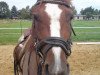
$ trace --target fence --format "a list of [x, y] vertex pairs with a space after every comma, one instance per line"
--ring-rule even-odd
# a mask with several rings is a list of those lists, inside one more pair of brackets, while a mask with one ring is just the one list
[[[1, 31], [0, 34], [21, 34], [21, 30], [25, 31], [24, 30], [29, 28], [0, 28], [0, 32], [1, 30], [5, 31], [5, 32], [2, 33]], [[100, 27], [72, 27], [75, 29], [100, 29]], [[98, 32], [94, 31], [90, 32], [84, 32], [86, 31], [80, 32], [79, 32], [76, 30], [77, 33], [84, 33], [95, 34], [99, 34], [100, 32], [100, 31]], [[12, 31], [7, 33], [6, 31], [4, 30], [19, 30], [19, 32], [17, 33], [12, 32]]]
[[[75, 29], [100, 29], [100, 27], [72, 27]], [[0, 30], [24, 30], [29, 28], [0, 28]]]
[[[72, 37], [73, 41], [86, 41], [84, 42], [89, 41], [90, 41], [94, 42], [95, 40], [95, 42], [100, 41], [100, 27], [73, 27], [76, 33], [76, 36], [73, 35]], [[28, 28], [0, 28], [0, 43], [1, 41], [4, 42], [4, 41], [7, 42], [5, 41], [11, 42], [12, 41], [16, 42], [19, 37], [21, 36], [23, 30], [24, 32], [24, 30]], [[8, 41], [9, 40], [11, 41]]]

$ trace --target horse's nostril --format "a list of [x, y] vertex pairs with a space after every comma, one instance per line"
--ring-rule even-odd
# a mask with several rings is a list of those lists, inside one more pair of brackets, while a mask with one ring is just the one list
[[50, 75], [49, 74], [48, 66], [50, 65], [46, 64], [45, 69], [45, 71], [46, 75]]
[[53, 64], [48, 66], [49, 74], [50, 75], [69, 75], [69, 64], [67, 62], [67, 64], [63, 62], [61, 62], [61, 66], [58, 66], [57, 68], [57, 66]]

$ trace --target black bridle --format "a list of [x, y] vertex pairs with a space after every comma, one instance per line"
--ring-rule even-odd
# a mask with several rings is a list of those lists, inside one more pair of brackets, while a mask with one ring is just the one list
[[[71, 47], [70, 49], [72, 42], [71, 44], [71, 40], [67, 40], [67, 41], [62, 38], [58, 37], [51, 37], [47, 38], [39, 42], [37, 42], [36, 46], [36, 50], [37, 54], [39, 54], [41, 56], [39, 53], [43, 54], [42, 51], [43, 47], [44, 49], [46, 53], [53, 47], [58, 46], [56, 47], [61, 47], [63, 51], [64, 51], [67, 56], [69, 56], [71, 53]], [[46, 47], [45, 49], [44, 47], [45, 45]]]
[[[71, 39], [64, 40], [63, 38], [57, 37], [49, 37], [44, 39], [40, 41], [39, 40], [37, 35], [36, 35], [35, 36], [35, 48], [37, 56], [39, 56], [40, 59], [38, 65], [37, 73], [38, 75], [42, 75], [42, 66], [45, 62], [45, 56], [47, 53], [51, 48], [56, 46], [57, 47], [61, 47], [64, 52], [66, 56], [67, 57], [71, 55], [71, 46], [72, 44]], [[42, 3], [47, 3], [58, 4], [66, 6], [67, 8], [71, 8], [67, 3], [61, 0], [38, 0], [36, 4], [34, 5], [36, 6]], [[46, 64], [45, 67], [45, 74], [48, 75], [49, 75], [48, 66], [50, 65]], [[71, 23], [70, 26], [71, 24], [71, 29], [74, 34], [75, 35], [76, 35], [73, 29]], [[34, 20], [36, 19], [32, 20], [34, 21], [34, 26], [35, 26], [35, 21]], [[34, 18], [36, 17], [34, 16], [33, 14]], [[35, 28], [35, 27], [32, 28], [36, 29]], [[36, 33], [35, 31], [35, 35]], [[43, 53], [44, 52], [46, 53]]]
[[[45, 39], [40, 41], [41, 42], [37, 41], [35, 46], [36, 50], [36, 54], [40, 57], [40, 61], [38, 65], [38, 72], [37, 70], [38, 75], [42, 75], [42, 66], [45, 62], [45, 56], [49, 50], [53, 47], [61, 47], [64, 52], [66, 56], [66, 57], [70, 56], [71, 52], [71, 45], [72, 43], [70, 39], [68, 40], [64, 40], [63, 38], [57, 37], [49, 37]], [[47, 72], [49, 72], [48, 69], [48, 64], [45, 66], [46, 70], [46, 75], [50, 74]], [[46, 53], [43, 53], [44, 52]]]

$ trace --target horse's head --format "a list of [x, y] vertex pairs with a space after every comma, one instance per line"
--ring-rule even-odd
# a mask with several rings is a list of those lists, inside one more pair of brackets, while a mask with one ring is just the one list
[[[72, 11], [72, 9], [66, 4], [62, 2], [62, 3], [58, 1], [58, 2], [56, 1], [52, 2], [52, 1], [50, 2], [46, 1], [48, 2], [43, 1], [45, 2], [41, 2], [34, 7], [33, 7], [32, 11], [33, 17], [32, 34], [34, 38], [33, 39], [35, 38], [36, 44], [36, 50], [40, 58], [40, 60], [39, 65], [43, 65], [41, 66], [45, 68], [43, 69], [42, 73], [46, 72], [46, 74], [53, 75], [68, 75], [69, 73], [69, 67], [67, 62], [67, 58], [70, 54], [71, 53], [70, 51], [70, 47], [71, 41], [70, 43], [71, 31], [71, 20], [73, 16]], [[38, 67], [40, 68], [40, 66]], [[40, 71], [42, 70], [38, 70]], [[66, 5], [63, 5], [64, 4]]]

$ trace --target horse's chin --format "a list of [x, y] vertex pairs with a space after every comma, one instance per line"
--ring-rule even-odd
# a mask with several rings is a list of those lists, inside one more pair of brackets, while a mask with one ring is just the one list
[[50, 75], [69, 75], [69, 70], [70, 72], [69, 68], [69, 64], [65, 65], [67, 64], [62, 63], [61, 66], [58, 67], [53, 65], [53, 64], [48, 67], [49, 69], [48, 68], [49, 72], [48, 70], [49, 74]]

